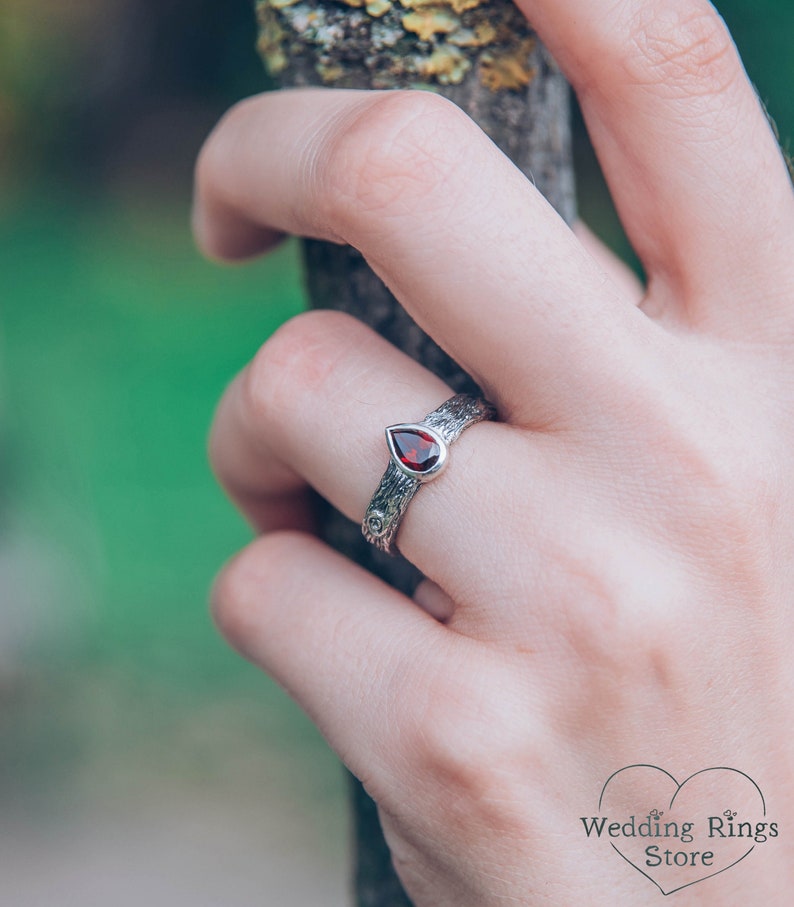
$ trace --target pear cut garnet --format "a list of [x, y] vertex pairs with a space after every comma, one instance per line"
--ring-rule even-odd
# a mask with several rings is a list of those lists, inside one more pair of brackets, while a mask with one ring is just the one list
[[416, 429], [398, 428], [389, 430], [394, 450], [400, 462], [408, 469], [417, 473], [425, 473], [430, 471], [438, 462], [441, 455], [441, 447], [430, 434]]

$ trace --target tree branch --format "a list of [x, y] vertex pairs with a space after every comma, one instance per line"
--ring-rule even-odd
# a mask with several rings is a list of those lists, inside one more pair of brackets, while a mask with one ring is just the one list
[[[575, 216], [574, 184], [571, 160], [568, 87], [553, 61], [510, 0], [294, 0], [256, 0], [260, 54], [277, 83], [285, 87], [316, 85], [350, 88], [424, 88], [440, 92], [466, 111], [542, 192], [569, 223]], [[309, 296], [312, 307], [338, 309], [354, 315], [444, 379], [455, 391], [476, 391], [470, 378], [413, 322], [355, 249], [307, 239], [303, 247]], [[394, 873], [373, 803], [356, 780], [352, 779], [355, 822], [355, 887], [358, 907], [411, 907]], [[322, 502], [323, 535], [332, 545], [409, 595], [420, 578], [416, 570], [404, 560], [381, 555], [363, 539], [359, 528]]]

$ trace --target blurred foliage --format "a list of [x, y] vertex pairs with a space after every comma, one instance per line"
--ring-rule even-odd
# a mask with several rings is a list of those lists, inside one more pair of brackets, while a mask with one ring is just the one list
[[[245, 268], [223, 269], [201, 260], [192, 245], [184, 210], [173, 203], [82, 200], [75, 193], [50, 194], [27, 197], [0, 226], [0, 271], [3, 275], [3, 432], [7, 440], [0, 486], [5, 490], [0, 535], [0, 797], [6, 809], [22, 796], [25, 804], [99, 794], [159, 778], [258, 785], [268, 783], [268, 772], [295, 773], [295, 784], [307, 789], [309, 771], [316, 796], [339, 798], [340, 780], [317, 755], [319, 736], [277, 690], [227, 648], [212, 627], [207, 606], [209, 586], [221, 562], [249, 540], [250, 532], [213, 482], [205, 455], [206, 435], [213, 408], [225, 385], [277, 325], [303, 307], [294, 242], [262, 262]], [[16, 628], [14, 650], [8, 648], [9, 625]]]
[[[246, 0], [222, 3], [201, 0], [0, 0], [0, 320], [0, 793], [5, 810], [19, 791], [28, 805], [55, 786], [66, 799], [78, 788], [117, 789], [122, 777], [186, 776], [230, 769], [262, 785], [274, 760], [301, 765], [300, 752], [317, 753], [317, 733], [260, 676], [226, 648], [212, 628], [207, 609], [208, 588], [219, 564], [250, 538], [247, 529], [216, 487], [205, 457], [205, 440], [212, 410], [224, 386], [276, 326], [302, 306], [294, 245], [247, 269], [222, 269], [201, 260], [189, 235], [189, 200], [192, 160], [205, 134], [229, 103], [266, 85], [254, 48], [254, 18]], [[242, 753], [257, 769], [241, 771]], [[236, 740], [235, 758], [228, 753], [229, 738]]]
[[122, 164], [133, 170], [133, 177], [144, 180], [164, 170], [184, 183], [187, 162], [195, 146], [217, 115], [235, 99], [263, 88], [266, 80], [254, 50], [255, 34], [253, 13], [248, 0], [35, 0], [0, 0], [0, 139], [4, 138], [6, 175], [23, 173], [85, 179], [95, 183]]
[[29, 206], [4, 224], [0, 233], [0, 267], [9, 304], [4, 306], [7, 419], [16, 442], [7, 460], [27, 532], [34, 536], [44, 531], [71, 549], [67, 561], [87, 565], [95, 591], [81, 587], [81, 611], [95, 622], [105, 645], [133, 646], [154, 631], [163, 646], [179, 650], [204, 638], [202, 606], [219, 554], [244, 542], [248, 534], [210, 478], [205, 452], [205, 435], [214, 404], [228, 381], [273, 329], [302, 306], [293, 245], [249, 268], [223, 269], [201, 260], [191, 243], [187, 225], [167, 208], [82, 207], [76, 202], [50, 210], [49, 199], [40, 206]]

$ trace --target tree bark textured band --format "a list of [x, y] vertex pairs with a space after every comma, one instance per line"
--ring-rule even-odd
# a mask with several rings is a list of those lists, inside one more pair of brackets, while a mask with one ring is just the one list
[[418, 423], [404, 423], [387, 427], [385, 431], [391, 460], [369, 504], [362, 523], [362, 533], [369, 542], [388, 554], [397, 554], [396, 539], [400, 524], [409, 504], [421, 485], [437, 477], [446, 466], [449, 447], [465, 429], [481, 421], [495, 419], [496, 409], [485, 400], [465, 394], [459, 394], [448, 400]]

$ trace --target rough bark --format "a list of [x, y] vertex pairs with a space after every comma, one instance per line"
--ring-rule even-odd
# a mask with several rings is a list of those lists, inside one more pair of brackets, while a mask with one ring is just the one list
[[[568, 87], [551, 58], [509, 0], [286, 0], [257, 0], [260, 52], [272, 75], [281, 86], [321, 85], [362, 88], [425, 88], [441, 92], [465, 110], [536, 185], [568, 222], [576, 214], [570, 144]], [[472, 380], [413, 322], [355, 249], [309, 240], [303, 243], [308, 292], [312, 307], [339, 309], [353, 314], [443, 378], [457, 391], [473, 390]], [[357, 781], [351, 778], [355, 836], [355, 890], [358, 907], [408, 907], [410, 903], [393, 871], [374, 805]], [[326, 537], [332, 545], [409, 594], [420, 578], [413, 567], [401, 559], [382, 555], [364, 541], [360, 529], [325, 504], [321, 514]], [[421, 417], [421, 413], [407, 413], [406, 419]]]

